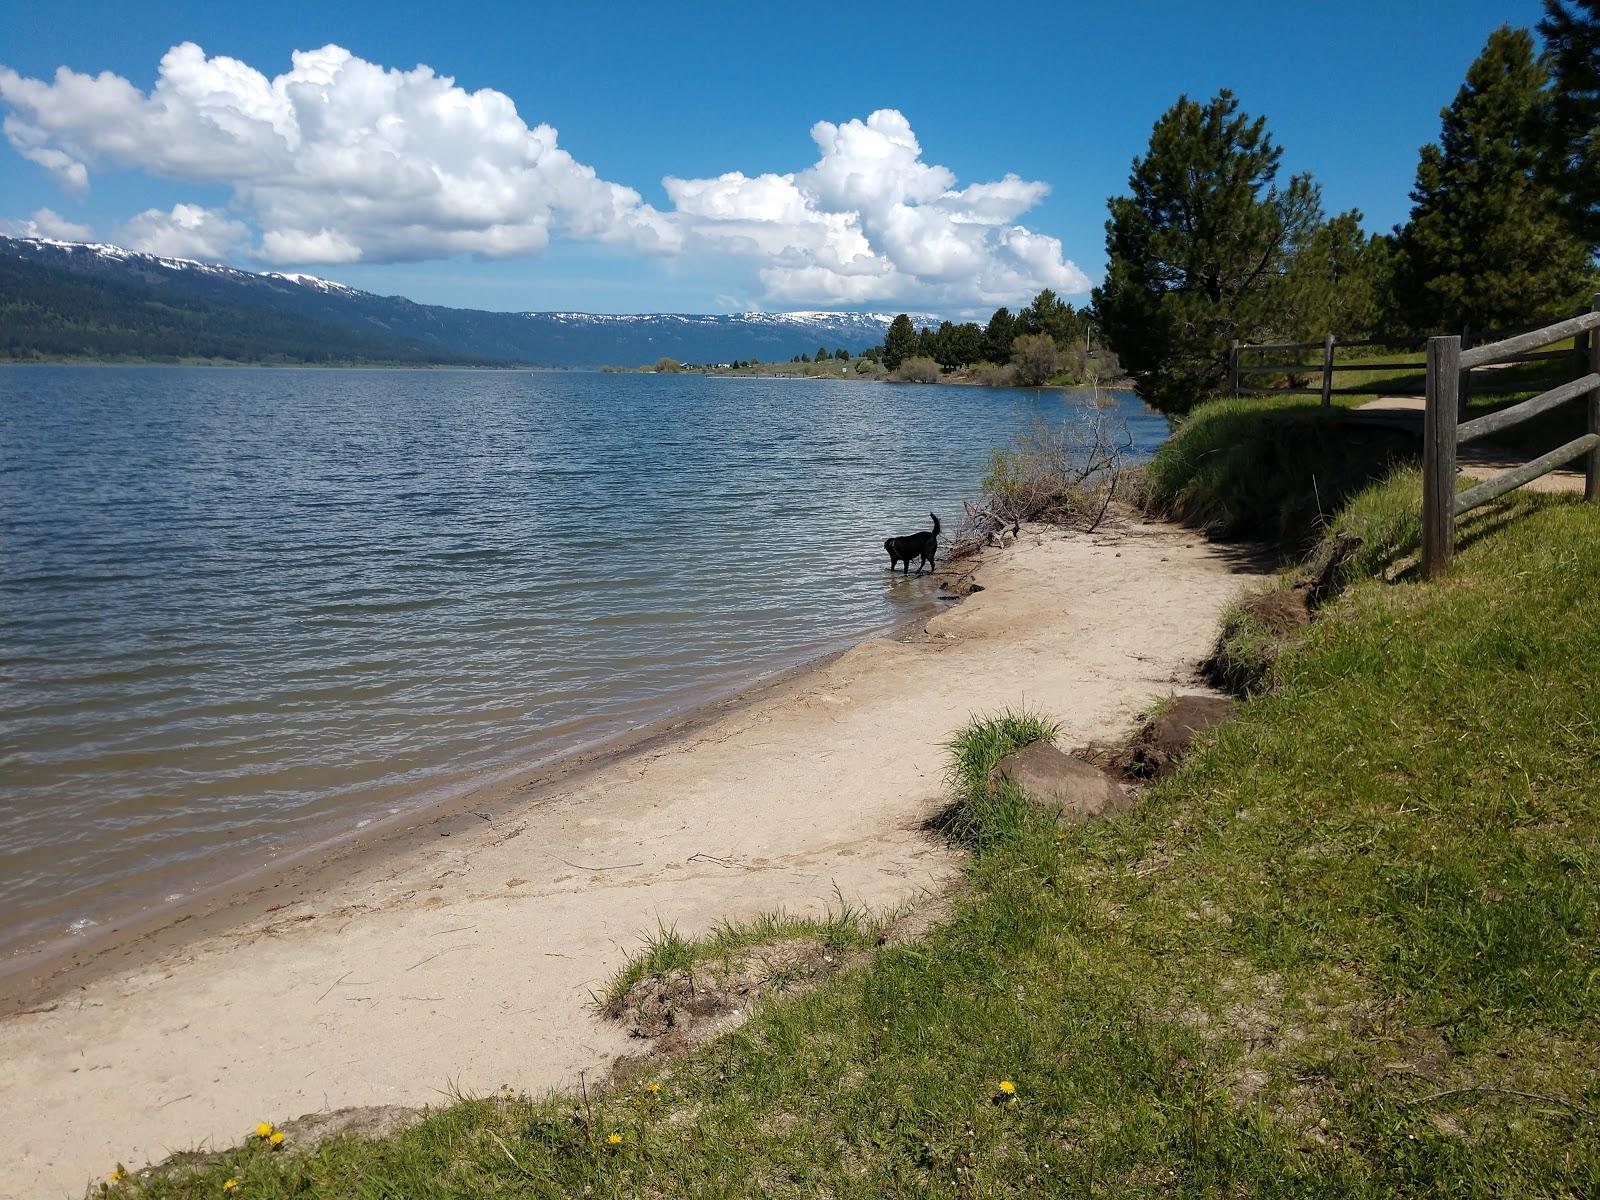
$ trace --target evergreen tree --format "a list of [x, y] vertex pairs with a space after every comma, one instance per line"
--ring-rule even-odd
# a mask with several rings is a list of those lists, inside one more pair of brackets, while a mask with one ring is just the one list
[[1279, 332], [1293, 340], [1318, 340], [1328, 332], [1345, 341], [1374, 334], [1385, 322], [1384, 304], [1388, 293], [1391, 237], [1366, 234], [1360, 210], [1351, 210], [1335, 217], [1314, 229], [1288, 270]]
[[904, 360], [914, 355], [917, 351], [917, 335], [907, 314], [901, 313], [894, 318], [886, 334], [882, 357], [885, 368], [891, 371], [897, 369]]
[[1272, 330], [1283, 300], [1283, 282], [1294, 256], [1321, 220], [1319, 192], [1308, 175], [1294, 176], [1281, 190], [1276, 184], [1282, 150], [1271, 139], [1264, 120], [1241, 114], [1235, 95], [1225, 90], [1203, 106], [1183, 97], [1156, 122], [1146, 156], [1135, 159], [1129, 181], [1132, 195], [1111, 198], [1107, 226], [1108, 270], [1093, 299], [1104, 339], [1134, 378], [1137, 390], [1154, 408], [1182, 412], [1224, 383], [1230, 340], [1259, 340]]
[[1575, 232], [1592, 251], [1600, 250], [1600, 0], [1545, 0], [1545, 17], [1537, 27], [1545, 42], [1544, 60], [1553, 81], [1547, 100], [1544, 157], [1547, 176], [1562, 192], [1565, 211]]
[[1018, 336], [1030, 333], [1043, 333], [1051, 336], [1059, 348], [1068, 348], [1074, 345], [1081, 345], [1085, 324], [1071, 304], [1060, 299], [1052, 289], [1045, 288], [1035, 297], [1031, 304], [1022, 310], [1017, 317], [1015, 332]]
[[1586, 247], [1570, 229], [1557, 189], [1543, 177], [1540, 158], [1546, 69], [1535, 60], [1531, 34], [1504, 25], [1491, 36], [1443, 118], [1440, 143], [1422, 147], [1409, 223], [1397, 234], [1393, 297], [1401, 320], [1417, 332], [1434, 332], [1469, 325], [1479, 331], [1546, 318], [1573, 306], [1584, 292], [1590, 262]]
[[819, 347], [814, 357], [813, 361], [820, 363], [827, 361], [834, 356], [824, 347]]
[[839, 361], [847, 361], [851, 357], [847, 350], [841, 347], [836, 349], [833, 357]]
[[937, 359], [939, 352], [939, 336], [937, 331], [930, 327], [925, 327], [918, 332], [916, 344], [916, 356]]
[[999, 364], [1009, 361], [1012, 343], [1016, 335], [1014, 318], [1007, 307], [1000, 307], [992, 316], [984, 332], [983, 356], [991, 362]]
[[950, 329], [944, 340], [943, 350], [951, 368], [968, 366], [980, 360], [984, 354], [984, 334], [982, 329], [973, 322], [965, 322]]

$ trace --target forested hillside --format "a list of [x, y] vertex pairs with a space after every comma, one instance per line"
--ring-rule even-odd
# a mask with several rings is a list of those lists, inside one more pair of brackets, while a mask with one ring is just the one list
[[68, 358], [160, 361], [195, 360], [249, 361], [316, 364], [468, 362], [468, 357], [417, 344], [385, 332], [362, 332], [268, 306], [198, 298], [144, 283], [83, 275], [0, 254], [0, 359]]

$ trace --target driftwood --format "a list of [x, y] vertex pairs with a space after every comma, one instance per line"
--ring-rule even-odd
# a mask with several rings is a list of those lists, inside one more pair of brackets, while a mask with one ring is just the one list
[[1017, 537], [1023, 522], [1044, 522], [1092, 533], [1104, 520], [1118, 488], [1133, 441], [1126, 425], [1097, 410], [1076, 421], [1057, 425], [1038, 420], [1023, 431], [1009, 449], [996, 451], [981, 502], [964, 502], [965, 516], [952, 538], [946, 557], [947, 561], [964, 558]]

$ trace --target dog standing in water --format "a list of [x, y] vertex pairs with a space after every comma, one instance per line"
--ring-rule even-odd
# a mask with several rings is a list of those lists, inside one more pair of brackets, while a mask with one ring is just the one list
[[886, 539], [883, 545], [891, 558], [891, 572], [902, 560], [906, 567], [905, 573], [909, 573], [911, 560], [920, 558], [918, 569], [919, 575], [924, 564], [933, 569], [937, 547], [937, 540], [941, 527], [937, 514], [929, 512], [934, 526], [931, 531], [920, 532]]

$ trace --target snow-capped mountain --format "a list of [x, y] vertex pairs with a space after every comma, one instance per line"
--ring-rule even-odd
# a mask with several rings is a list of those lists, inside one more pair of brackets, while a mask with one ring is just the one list
[[[641, 365], [666, 355], [689, 363], [741, 359], [783, 360], [824, 347], [858, 351], [882, 340], [894, 314], [814, 311], [722, 314], [593, 314], [573, 312], [497, 312], [417, 304], [400, 296], [380, 296], [315, 276], [296, 273], [255, 273], [217, 264], [145, 254], [106, 244], [0, 237], [0, 256], [108, 286], [177, 299], [196, 307], [214, 324], [235, 307], [242, 331], [251, 327], [251, 312], [266, 308], [295, 319], [345, 329], [365, 345], [354, 357], [516, 363], [556, 366]], [[912, 314], [917, 325], [937, 323], [931, 314]], [[373, 353], [374, 341], [389, 346], [389, 353]], [[4, 276], [0, 287], [25, 286]]]

